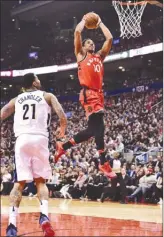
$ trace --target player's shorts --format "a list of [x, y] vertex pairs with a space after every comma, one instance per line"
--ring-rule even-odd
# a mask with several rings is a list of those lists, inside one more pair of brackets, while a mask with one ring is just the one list
[[84, 88], [83, 88], [80, 93], [80, 97], [79, 99], [81, 103], [81, 105], [84, 107], [86, 114], [87, 119], [91, 114], [101, 112], [105, 111], [104, 110], [104, 95], [102, 90], [95, 90]]
[[41, 135], [23, 134], [17, 138], [15, 146], [15, 181], [31, 181], [35, 178], [37, 178], [41, 177], [44, 179], [48, 179], [52, 177], [52, 172], [49, 161], [49, 159], [48, 138], [44, 136]]

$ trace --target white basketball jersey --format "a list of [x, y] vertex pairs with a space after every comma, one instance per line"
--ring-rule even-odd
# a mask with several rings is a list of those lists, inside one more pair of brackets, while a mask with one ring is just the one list
[[17, 98], [15, 104], [14, 126], [14, 132], [16, 137], [17, 137], [22, 134], [34, 134], [43, 135], [47, 137], [49, 136], [48, 130], [49, 124], [50, 126], [51, 111], [51, 107], [49, 106], [44, 98], [44, 92], [39, 90], [36, 91], [21, 93]]

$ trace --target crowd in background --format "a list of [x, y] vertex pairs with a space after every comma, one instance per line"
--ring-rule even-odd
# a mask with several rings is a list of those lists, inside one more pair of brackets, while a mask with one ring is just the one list
[[[106, 68], [107, 64], [105, 64], [105, 76], [103, 86], [104, 93], [109, 95], [114, 94], [125, 92], [136, 91], [138, 86], [142, 87], [144, 91], [147, 90], [147, 91], [151, 88], [162, 88], [162, 76], [163, 72], [162, 61], [162, 55], [154, 55], [153, 57], [143, 58], [141, 67], [133, 68], [128, 68], [129, 64], [125, 66], [125, 72], [117, 68], [115, 70], [108, 72], [109, 69]], [[58, 98], [65, 97], [74, 97], [74, 96], [78, 97], [81, 88], [76, 71], [73, 71], [64, 76], [62, 74], [53, 74], [39, 75], [39, 78], [43, 87], [41, 88], [48, 92], [54, 93]], [[22, 87], [21, 82], [21, 78], [14, 80], [18, 83], [13, 83], [13, 81], [4, 79], [3, 77], [1, 87], [1, 106], [7, 103], [8, 99], [16, 97], [19, 94]]]
[[[10, 31], [2, 32], [2, 39], [1, 66], [4, 70], [11, 69], [20, 69], [52, 65], [56, 65], [67, 64], [75, 61], [73, 46], [73, 38], [75, 25], [71, 25], [69, 20], [66, 22], [64, 22], [65, 27], [63, 30], [62, 26], [57, 25], [52, 27], [48, 23], [44, 22], [20, 22], [20, 28], [15, 30], [14, 26], [14, 22], [11, 27]], [[116, 27], [109, 22], [108, 17], [109, 12], [102, 12], [103, 21], [111, 31], [114, 39], [112, 48], [110, 54], [119, 53], [130, 49], [139, 48], [144, 46], [158, 43], [162, 42], [162, 37], [161, 30], [163, 20], [162, 16], [155, 17], [150, 21], [144, 22], [142, 26], [143, 35], [139, 38], [123, 39], [120, 38], [119, 25]], [[85, 38], [90, 38], [94, 41], [96, 46], [96, 50], [99, 50], [103, 43], [105, 39], [100, 29], [94, 30], [87, 30], [85, 29], [82, 35], [84, 39]], [[29, 53], [36, 52], [36, 54], [33, 58], [29, 57]], [[79, 18], [77, 22], [81, 19]], [[28, 37], [28, 41], [26, 40]]]
[[[148, 67], [143, 69], [142, 68], [138, 69], [128, 69], [127, 71], [123, 72], [121, 70], [113, 73], [111, 71], [110, 75], [110, 79], [109, 77], [104, 83], [103, 88], [104, 92], [108, 93], [109, 92], [110, 93], [117, 90], [124, 89], [131, 89], [131, 91], [136, 91], [137, 86], [143, 86], [147, 91], [151, 85], [162, 85], [162, 68], [160, 67], [155, 69], [155, 65], [150, 64], [152, 65]], [[79, 91], [80, 91], [81, 87], [77, 78], [77, 75], [75, 75], [73, 80], [72, 80], [68, 78], [60, 80], [60, 76], [58, 80], [59, 81], [53, 81], [53, 76], [51, 79], [47, 75], [47, 79], [49, 78], [53, 82], [50, 82], [55, 84], [49, 88], [49, 86], [46, 81], [47, 80], [43, 81], [45, 90], [47, 91], [49, 90], [59, 97], [62, 96], [69, 96], [78, 95]], [[11, 89], [10, 92], [11, 94]]]
[[[162, 90], [158, 90], [142, 93], [137, 92], [110, 97], [105, 97], [105, 137], [106, 157], [109, 161], [113, 169], [117, 174], [117, 179], [113, 180], [107, 179], [98, 169], [98, 153], [93, 139], [72, 148], [62, 157], [55, 166], [53, 158], [55, 150], [55, 132], [58, 125], [58, 120], [55, 114], [52, 116], [52, 120], [50, 128], [50, 160], [53, 174], [52, 179], [47, 182], [51, 197], [78, 198], [86, 200], [100, 200], [103, 202], [106, 198], [123, 203], [130, 201], [157, 203], [162, 197], [162, 182], [163, 162], [161, 154], [153, 157], [149, 156], [149, 160], [145, 163], [136, 162], [135, 156], [135, 152], [146, 152], [153, 147], [162, 148], [163, 144], [162, 136], [163, 132], [162, 127]], [[1, 170], [2, 194], [8, 194], [11, 189], [14, 176], [14, 146], [15, 140], [12, 129], [13, 122], [12, 118], [2, 124], [1, 129]], [[68, 119], [67, 138], [71, 137], [79, 131], [85, 128], [87, 122], [84, 115], [84, 112], [77, 102], [68, 101], [61, 104], [67, 114]], [[28, 195], [32, 196], [36, 194], [35, 184], [33, 183], [27, 185], [24, 191], [24, 195]], [[124, 152], [132, 152], [134, 157], [129, 161], [125, 160]]]

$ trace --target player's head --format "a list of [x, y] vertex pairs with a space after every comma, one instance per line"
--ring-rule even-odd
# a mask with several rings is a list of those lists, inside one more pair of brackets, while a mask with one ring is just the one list
[[25, 89], [34, 88], [39, 89], [41, 88], [41, 84], [40, 81], [37, 76], [33, 73], [28, 73], [24, 75], [23, 82], [23, 86]]
[[94, 53], [95, 49], [95, 45], [93, 41], [92, 40], [88, 38], [88, 39], [83, 40], [82, 45], [85, 51], [90, 53]]

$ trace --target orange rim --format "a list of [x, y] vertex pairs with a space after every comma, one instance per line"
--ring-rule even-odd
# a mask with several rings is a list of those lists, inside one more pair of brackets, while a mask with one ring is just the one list
[[135, 2], [134, 3], [130, 2], [124, 2], [118, 1], [120, 5], [134, 5], [132, 6], [137, 5], [143, 5], [147, 3], [149, 3], [149, 1], [145, 1]]

